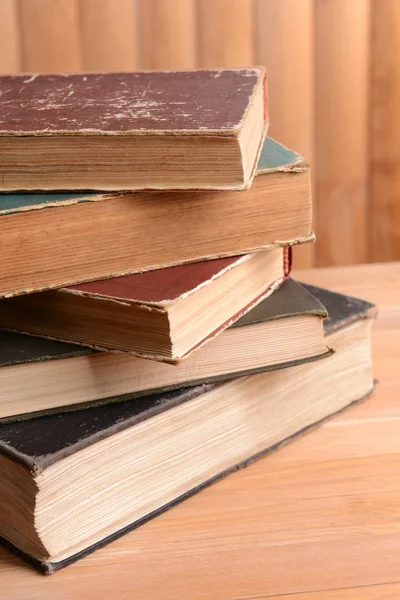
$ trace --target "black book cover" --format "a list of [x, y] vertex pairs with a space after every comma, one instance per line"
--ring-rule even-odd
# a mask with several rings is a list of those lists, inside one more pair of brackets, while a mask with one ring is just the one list
[[[46, 416], [32, 420], [0, 425], [0, 452], [30, 470], [33, 475], [37, 475], [49, 466], [74, 453], [101, 440], [182, 403], [189, 401], [221, 384], [215, 381], [214, 383], [174, 391], [164, 394], [158, 394], [139, 399], [112, 403], [86, 410]], [[310, 286], [306, 286], [328, 309], [330, 315], [325, 324], [325, 331], [327, 335], [358, 320], [373, 317], [376, 311], [374, 305], [364, 301]], [[231, 472], [244, 466], [274, 448], [270, 447], [264, 451], [233, 467], [151, 514], [75, 555], [57, 563], [41, 563], [21, 552], [6, 540], [0, 538], [1, 543], [44, 572], [51, 573], [90, 553], [133, 529]]]

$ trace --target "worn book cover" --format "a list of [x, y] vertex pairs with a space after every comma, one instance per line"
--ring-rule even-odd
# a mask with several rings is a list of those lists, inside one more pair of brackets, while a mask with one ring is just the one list
[[[318, 321], [327, 317], [326, 308], [317, 300], [319, 289], [314, 297], [302, 286], [289, 278], [273, 295], [263, 301], [233, 324], [227, 331], [182, 364], [173, 367], [152, 361], [145, 361], [126, 355], [96, 352], [88, 348], [50, 340], [0, 331], [0, 422], [30, 418], [53, 412], [62, 412], [164, 392], [178, 388], [225, 380], [268, 370], [283, 368], [329, 356], [331, 351], [322, 343], [320, 347], [307, 350], [308, 338], [297, 350], [292, 340], [276, 359], [277, 328], [255, 343], [248, 342], [249, 332], [257, 333], [256, 327], [272, 322], [282, 321], [288, 327], [293, 318], [312, 317]], [[228, 349], [230, 360], [223, 360]], [[297, 331], [297, 320], [293, 330], [293, 336]], [[232, 330], [240, 335], [231, 335]], [[306, 335], [311, 335], [309, 328]]]
[[[326, 334], [338, 351], [333, 356], [312, 365], [300, 365], [284, 370], [258, 374], [224, 383], [212, 383], [191, 388], [86, 410], [39, 418], [34, 420], [0, 426], [0, 450], [3, 460], [20, 465], [21, 474], [32, 477], [34, 485], [40, 485], [40, 480], [55, 469], [73, 460], [74, 468], [79, 468], [78, 458], [81, 452], [89, 459], [89, 448], [104, 447], [108, 440], [124, 439], [142, 431], [145, 423], [156, 425], [162, 419], [182, 413], [176, 433], [179, 437], [185, 418], [201, 407], [204, 400], [213, 416], [212, 404], [228, 394], [232, 394], [232, 402], [245, 402], [249, 408], [253, 402], [265, 402], [262, 417], [234, 409], [230, 417], [238, 427], [243, 427], [250, 419], [256, 428], [252, 435], [259, 436], [264, 446], [254, 445], [247, 456], [233, 462], [207, 479], [193, 479], [194, 483], [183, 492], [132, 522], [117, 526], [105, 537], [100, 535], [96, 541], [56, 563], [44, 558], [39, 560], [19, 550], [10, 540], [14, 538], [12, 531], [1, 540], [3, 544], [45, 572], [50, 573], [69, 564], [140, 525], [213, 482], [268, 452], [304, 430], [369, 393], [373, 388], [368, 327], [358, 327], [375, 314], [375, 307], [367, 302], [313, 288], [331, 308], [330, 318], [326, 323]], [[291, 406], [292, 416], [285, 415], [284, 434], [277, 437], [278, 424], [276, 415], [285, 408], [286, 401]], [[191, 436], [185, 438], [189, 458], [189, 445], [202, 437], [201, 428], [195, 427]], [[216, 443], [220, 453], [223, 437], [217, 431], [215, 441], [210, 428], [209, 443]], [[268, 421], [273, 422], [272, 435], [263, 441], [262, 428], [268, 429]], [[9, 525], [3, 514], [0, 518], [0, 531], [7, 532]], [[4, 489], [12, 506], [12, 491]], [[85, 504], [88, 515], [95, 503]], [[71, 514], [63, 516], [67, 520], [75, 517]], [[258, 392], [264, 396], [264, 401], [257, 397]], [[225, 447], [224, 453], [229, 454], [231, 448]], [[246, 388], [248, 397], [242, 397]], [[208, 396], [213, 402], [207, 404]], [[61, 520], [60, 527], [65, 530]], [[253, 439], [245, 436], [244, 440]]]
[[255, 181], [251, 189], [243, 192], [141, 192], [134, 194], [0, 194], [0, 255], [9, 256], [11, 251], [13, 260], [3, 261], [0, 277], [0, 298], [99, 279], [222, 257], [239, 255], [275, 246], [314, 241], [314, 235], [310, 233], [312, 210], [309, 166], [300, 156], [267, 137], [259, 162]]
[[0, 326], [7, 329], [88, 346], [98, 350], [124, 352], [143, 358], [177, 364], [208, 343], [235, 321], [278, 288], [290, 273], [291, 247], [274, 249], [233, 258], [227, 258], [93, 282], [69, 288], [3, 299], [1, 303]]
[[[2, 75], [0, 79], [0, 148], [3, 158], [0, 167], [0, 191], [71, 189], [125, 190], [130, 189], [242, 189], [251, 183], [267, 120], [266, 76], [263, 67], [242, 69], [121, 73]], [[214, 168], [216, 159], [220, 168]]]

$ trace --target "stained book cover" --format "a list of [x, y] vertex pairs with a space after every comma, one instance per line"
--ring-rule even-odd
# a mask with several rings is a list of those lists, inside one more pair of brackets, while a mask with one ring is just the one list
[[[106, 354], [84, 347], [0, 330], [0, 381], [2, 376], [6, 377], [7, 382], [11, 382], [13, 376], [18, 387], [21, 379], [18, 371], [14, 367], [30, 363], [49, 363], [49, 367], [57, 361], [67, 361], [72, 358], [90, 360], [89, 370], [94, 377], [97, 372], [96, 358], [112, 357], [112, 363], [101, 363], [102, 373], [107, 380], [107, 390], [111, 382], [107, 372], [112, 377], [117, 365], [116, 361], [127, 360], [117, 355]], [[170, 383], [157, 386], [153, 385], [135, 392], [126, 384], [123, 391], [126, 395], [117, 397], [106, 394], [101, 395], [98, 388], [96, 397], [38, 412], [20, 414], [16, 407], [13, 416], [0, 418], [0, 423], [36, 417], [40, 415], [81, 409], [99, 405], [168, 391], [178, 388], [188, 387], [216, 381], [221, 381], [265, 371], [283, 368], [329, 356], [331, 350], [326, 347], [321, 352], [306, 358], [292, 359], [284, 363], [268, 364], [268, 360], [263, 366], [251, 361], [245, 370], [232, 369], [217, 375], [209, 375], [183, 380], [179, 366], [167, 367], [176, 377], [176, 383]], [[327, 315], [326, 308], [303, 287], [288, 278], [273, 295], [263, 301], [229, 327], [241, 330], [249, 325], [261, 324], [270, 321], [310, 315], [323, 320]], [[50, 372], [45, 377], [48, 387], [45, 393], [51, 396], [59, 393], [62, 378], [58, 369], [55, 376]], [[23, 380], [27, 390], [25, 394], [32, 399], [32, 393], [36, 393], [34, 379], [29, 381], [29, 375], [25, 374]], [[129, 367], [134, 372], [141, 369], [142, 360], [131, 357]], [[29, 371], [35, 378], [35, 372]]]
[[[212, 383], [184, 390], [178, 390], [165, 394], [98, 407], [88, 410], [44, 417], [34, 420], [0, 426], [0, 450], [3, 454], [37, 475], [50, 466], [82, 449], [183, 403], [191, 401], [223, 384]], [[3, 544], [45, 572], [50, 573], [67, 565], [93, 551], [162, 512], [225, 475], [255, 459], [274, 447], [269, 447], [262, 452], [227, 470], [152, 513], [66, 560], [54, 564], [47, 562], [41, 563], [25, 555], [5, 540], [1, 540]], [[326, 334], [344, 327], [357, 320], [374, 316], [375, 308], [371, 303], [313, 288], [331, 307], [330, 319], [326, 323]]]
[[[267, 124], [266, 74], [263, 68], [252, 67], [243, 69], [117, 73], [4, 75], [0, 77], [0, 148], [6, 160], [0, 166], [0, 191], [89, 189], [102, 190], [169, 189], [242, 189], [251, 184]], [[215, 170], [214, 158], [220, 159], [220, 168]], [[196, 157], [194, 163], [190, 160], [189, 148]], [[41, 160], [34, 158], [40, 152]]]
[[194, 132], [201, 136], [217, 133], [226, 136], [232, 136], [239, 127], [257, 85], [265, 75], [262, 68], [241, 69], [120, 73], [0, 75], [2, 94], [0, 101], [0, 135], [22, 135], [49, 136], [72, 133], [82, 135], [126, 135], [130, 133], [159, 132]]

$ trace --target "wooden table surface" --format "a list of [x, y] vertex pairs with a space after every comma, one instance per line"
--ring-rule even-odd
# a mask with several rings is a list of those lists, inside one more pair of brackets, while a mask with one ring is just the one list
[[296, 274], [300, 280], [364, 298], [381, 306], [379, 317], [373, 328], [373, 352], [375, 376], [380, 382], [372, 397], [366, 402], [344, 412], [285, 447], [209, 488], [140, 528], [72, 566], [50, 577], [37, 574], [4, 549], [0, 549], [0, 600], [112, 600], [214, 599], [345, 600], [400, 600], [400, 263], [388, 264], [304, 271]]

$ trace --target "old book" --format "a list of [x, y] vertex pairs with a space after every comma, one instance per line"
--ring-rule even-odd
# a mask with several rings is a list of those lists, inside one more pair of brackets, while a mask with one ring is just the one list
[[0, 326], [7, 329], [79, 344], [101, 350], [127, 352], [142, 358], [173, 363], [177, 363], [209, 341], [276, 289], [290, 273], [290, 248], [277, 248], [238, 257], [220, 259], [83, 284], [73, 287], [4, 299], [0, 303]]
[[336, 295], [330, 301], [334, 308], [326, 327], [327, 340], [336, 352], [326, 359], [285, 369], [256, 374], [222, 383], [214, 383], [140, 399], [0, 426], [0, 464], [2, 475], [0, 491], [0, 534], [5, 545], [48, 574], [63, 567], [136, 527], [228, 473], [244, 465], [327, 417], [369, 394], [373, 388], [370, 345], [370, 319], [375, 307], [365, 302]]
[[129, 73], [29, 75], [1, 76], [0, 117], [0, 191], [35, 190], [117, 190], [154, 189], [242, 189], [251, 184], [267, 121], [266, 75], [263, 68]]
[[300, 156], [267, 138], [258, 165], [257, 176], [251, 189], [244, 192], [231, 191], [217, 192], [143, 192], [132, 194], [0, 194], [0, 256], [12, 256], [12, 260], [3, 260], [0, 272], [0, 298], [99, 279], [214, 258], [244, 254], [273, 246], [312, 240], [311, 227], [311, 199], [309, 167]]
[[0, 422], [30, 418], [51, 412], [61, 412], [168, 391], [181, 387], [192, 386], [247, 375], [266, 370], [286, 367], [328, 356], [330, 352], [324, 343], [322, 321], [327, 312], [315, 296], [289, 278], [273, 295], [264, 300], [211, 342], [175, 367], [127, 355], [99, 352], [73, 345], [0, 331]]

